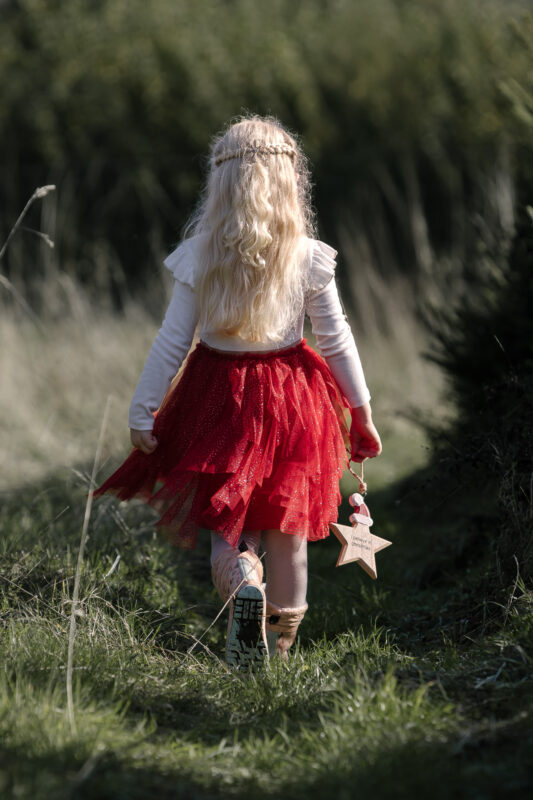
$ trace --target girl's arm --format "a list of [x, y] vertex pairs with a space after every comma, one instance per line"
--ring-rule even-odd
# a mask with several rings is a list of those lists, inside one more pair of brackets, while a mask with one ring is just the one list
[[154, 422], [153, 413], [158, 409], [165, 394], [190, 348], [198, 320], [194, 290], [190, 286], [175, 280], [173, 294], [161, 327], [150, 351], [130, 405], [129, 424], [132, 444], [145, 452], [152, 452], [158, 443], [151, 433]]
[[350, 433], [352, 460], [359, 461], [379, 455], [382, 448], [379, 435], [372, 421], [370, 396], [356, 344], [342, 307], [335, 282], [333, 278], [321, 289], [312, 295], [306, 305], [306, 310], [310, 318], [319, 351], [328, 364], [338, 385], [351, 407], [352, 421]]

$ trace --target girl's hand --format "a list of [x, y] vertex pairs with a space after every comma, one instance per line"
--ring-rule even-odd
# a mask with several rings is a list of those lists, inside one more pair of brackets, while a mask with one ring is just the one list
[[146, 454], [151, 454], [156, 448], [158, 444], [157, 440], [153, 435], [151, 431], [145, 431], [130, 429], [130, 439], [133, 446], [139, 449]]
[[378, 433], [372, 421], [371, 409], [368, 403], [360, 407], [351, 409], [352, 420], [350, 431], [351, 453], [351, 460], [355, 462], [361, 462], [367, 458], [373, 458], [379, 455], [382, 451], [382, 444]]

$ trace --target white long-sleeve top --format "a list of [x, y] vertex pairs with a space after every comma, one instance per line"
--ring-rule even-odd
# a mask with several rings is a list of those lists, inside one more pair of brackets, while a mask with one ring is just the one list
[[[299, 342], [303, 333], [304, 315], [309, 316], [320, 354], [325, 358], [339, 387], [353, 409], [364, 405], [370, 398], [357, 348], [341, 304], [334, 279], [336, 250], [321, 241], [308, 239], [305, 251], [309, 280], [304, 311], [281, 342], [271, 343], [248, 342], [239, 337], [224, 336], [202, 329], [199, 333], [199, 338], [212, 348], [236, 352], [267, 351], [283, 349]], [[175, 279], [172, 297], [161, 327], [150, 351], [130, 406], [129, 427], [136, 430], [152, 430], [154, 421], [153, 412], [157, 410], [171, 382], [189, 351], [199, 320], [195, 289], [196, 254], [200, 237], [185, 239], [167, 258], [163, 264], [173, 273]]]

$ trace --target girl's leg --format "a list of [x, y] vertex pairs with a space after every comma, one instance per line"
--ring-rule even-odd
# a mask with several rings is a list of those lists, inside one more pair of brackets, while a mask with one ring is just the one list
[[267, 655], [265, 632], [266, 598], [261, 584], [263, 576], [262, 564], [257, 555], [260, 537], [260, 531], [242, 533], [239, 542], [239, 548], [233, 548], [218, 534], [212, 533], [212, 547], [211, 558], [213, 582], [224, 603], [231, 598], [226, 648], [226, 662], [231, 665], [246, 668], [261, 663]]
[[[232, 550], [231, 545], [221, 536], [215, 532], [211, 532], [211, 567], [224, 551]], [[246, 544], [247, 548], [257, 554], [258, 552], [261, 534], [261, 531], [245, 531], [240, 536], [238, 548], [244, 543]]]
[[279, 653], [286, 659], [288, 650], [294, 641], [298, 627], [307, 609], [306, 599], [307, 583], [307, 540], [296, 535], [283, 533], [278, 530], [263, 531], [262, 541], [267, 569], [267, 613], [266, 628], [270, 654]]
[[301, 607], [306, 603], [307, 581], [307, 540], [296, 535], [283, 533], [278, 530], [268, 530], [263, 532], [262, 545], [265, 552], [265, 558], [267, 574], [267, 599], [278, 606], [283, 607]]

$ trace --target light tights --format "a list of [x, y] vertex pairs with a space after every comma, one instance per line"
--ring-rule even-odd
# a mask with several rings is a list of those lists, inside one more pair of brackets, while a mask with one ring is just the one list
[[[226, 550], [231, 548], [230, 544], [221, 536], [214, 532], [211, 532], [211, 554], [210, 561], [212, 566], [221, 554]], [[249, 549], [250, 549], [257, 554], [259, 547], [261, 535], [260, 531], [246, 531], [241, 534], [239, 541], [239, 545], [244, 541]]]
[[[265, 553], [266, 571], [266, 589], [267, 599], [272, 603], [282, 608], [299, 608], [305, 605], [307, 586], [307, 540], [296, 535], [283, 533], [278, 530], [262, 531], [243, 532], [238, 544], [245, 541], [249, 549], [258, 552], [260, 542]], [[220, 554], [230, 546], [223, 538], [215, 533], [211, 533], [212, 548], [211, 553], [211, 565], [218, 558]]]
[[269, 601], [282, 608], [298, 608], [305, 605], [307, 588], [307, 540], [296, 535], [283, 533], [278, 530], [267, 530], [262, 533], [262, 545], [265, 555], [267, 578], [266, 594]]

